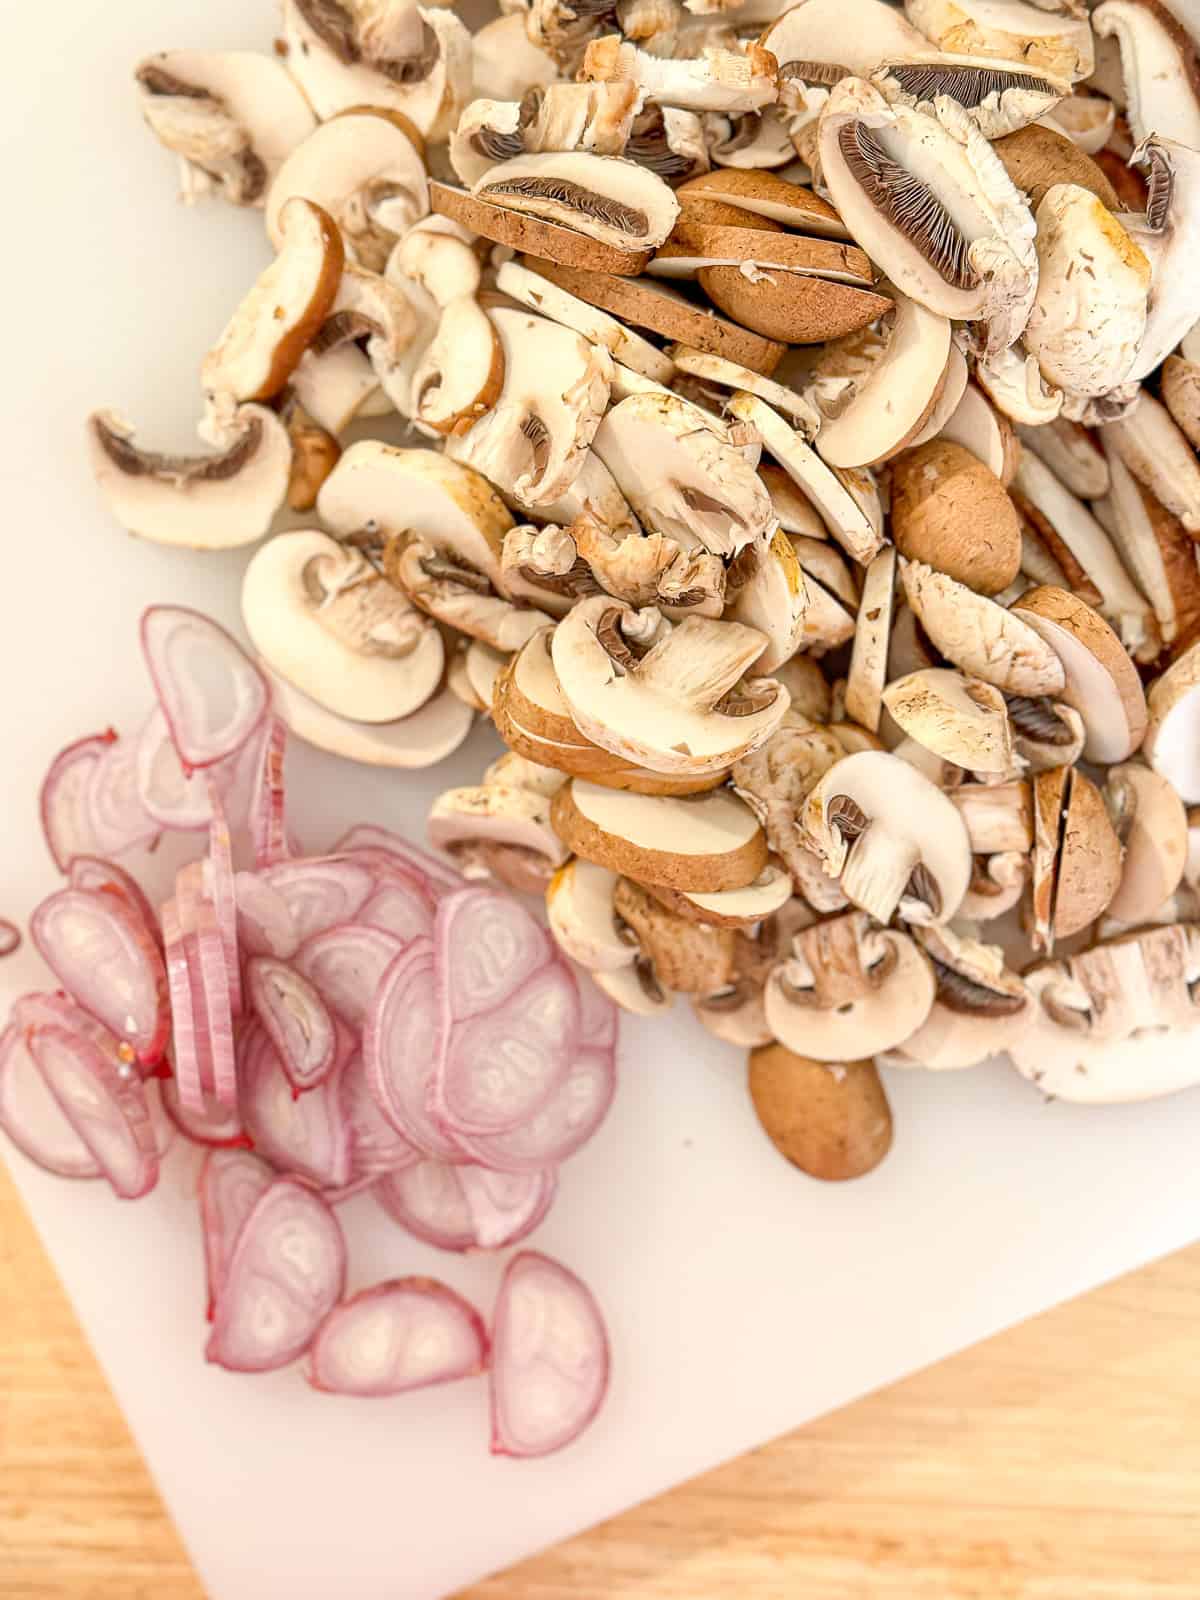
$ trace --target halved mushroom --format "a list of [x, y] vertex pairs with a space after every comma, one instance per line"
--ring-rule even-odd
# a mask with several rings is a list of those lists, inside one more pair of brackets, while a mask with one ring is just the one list
[[767, 862], [766, 840], [753, 813], [726, 788], [687, 797], [649, 796], [606, 788], [574, 777], [553, 799], [551, 819], [556, 831], [574, 853], [643, 884], [703, 893], [742, 888], [758, 879]]
[[639, 952], [637, 939], [621, 922], [613, 902], [619, 880], [616, 873], [581, 858], [570, 858], [554, 875], [545, 892], [547, 916], [550, 931], [565, 954], [589, 972], [614, 971], [634, 964]]
[[794, 655], [805, 635], [805, 617], [808, 607], [807, 585], [793, 546], [784, 531], [778, 529], [768, 543], [760, 540], [746, 547], [729, 568], [725, 616], [758, 631], [768, 641], [757, 662], [760, 673], [771, 673]]
[[1078, 184], [1094, 193], [1108, 209], [1115, 212], [1125, 209], [1105, 171], [1065, 134], [1037, 123], [996, 141], [994, 149], [1014, 182], [1028, 195], [1031, 206], [1036, 208], [1049, 188], [1058, 183]]
[[907, 600], [918, 622], [942, 656], [969, 675], [983, 679], [1007, 693], [1034, 697], [1061, 694], [1065, 681], [1063, 667], [1054, 648], [1020, 615], [924, 564], [900, 559], [900, 570]]
[[242, 614], [250, 638], [273, 671], [327, 710], [363, 723], [389, 723], [413, 714], [435, 694], [444, 669], [443, 641], [437, 629], [361, 557], [318, 531], [281, 534], [260, 548], [247, 569], [242, 586]]
[[902, 1045], [902, 1063], [938, 1070], [968, 1068], [1007, 1049], [1033, 1020], [1033, 1003], [1023, 980], [1005, 965], [1003, 952], [998, 946], [985, 944], [946, 928], [917, 928], [913, 935], [933, 966], [936, 982], [936, 997], [926, 1022]]
[[465, 296], [444, 306], [436, 335], [412, 378], [413, 418], [442, 435], [466, 431], [496, 404], [504, 385], [506, 366], [502, 343], [491, 320], [473, 297]]
[[732, 929], [695, 922], [671, 910], [650, 889], [624, 878], [618, 881], [612, 904], [617, 915], [636, 937], [643, 955], [650, 964], [660, 984], [670, 991], [698, 996], [711, 994], [727, 987], [735, 976], [738, 936]]
[[453, 459], [472, 467], [505, 492], [511, 491], [525, 504], [544, 505], [557, 499], [570, 487], [595, 436], [608, 401], [613, 366], [608, 352], [556, 323], [515, 309], [496, 308], [489, 314], [504, 350], [504, 383], [495, 405], [466, 432], [454, 435], [447, 441], [447, 452]]
[[1087, 732], [1083, 719], [1075, 708], [1047, 697], [1008, 696], [1007, 704], [1015, 752], [1033, 774], [1060, 765], [1072, 765], [1082, 756]]
[[229, 423], [224, 447], [211, 456], [186, 457], [143, 451], [136, 446], [133, 427], [113, 412], [96, 412], [88, 420], [88, 448], [92, 472], [114, 518], [129, 532], [158, 543], [208, 550], [230, 549], [253, 543], [268, 532], [288, 493], [294, 451], [286, 428], [274, 412], [259, 406], [240, 406]]
[[994, 57], [930, 52], [898, 61], [886, 60], [869, 76], [890, 101], [931, 112], [939, 96], [947, 96], [966, 110], [989, 140], [1010, 134], [1048, 114], [1064, 97], [1065, 86], [1060, 78], [1037, 70], [1018, 58], [1006, 61]]
[[1056, 942], [1084, 931], [1106, 911], [1121, 882], [1123, 850], [1099, 789], [1077, 768], [1060, 767], [1039, 774], [1032, 780], [1035, 830], [1032, 863], [1032, 927], [1030, 936], [1035, 949], [1048, 954]]
[[466, 26], [448, 8], [420, 8], [411, 0], [380, 4], [378, 0], [283, 0], [283, 40], [288, 66], [323, 122], [352, 107], [375, 106], [406, 115], [431, 141], [445, 137], [469, 97], [472, 79], [472, 40]]
[[1087, 17], [1065, 14], [1015, 0], [996, 5], [995, 0], [906, 0], [905, 15], [939, 50], [1018, 61], [1033, 69], [1040, 69], [1066, 84], [1088, 77], [1094, 65], [1093, 38]]
[[934, 969], [913, 940], [904, 933], [874, 926], [863, 912], [849, 912], [820, 923], [794, 937], [791, 950], [769, 975], [764, 996], [766, 1019], [780, 1044], [818, 1060], [833, 1061], [875, 1054], [902, 1044], [926, 1021], [935, 997]]
[[321, 206], [337, 223], [350, 258], [369, 270], [382, 272], [399, 237], [429, 210], [428, 188], [420, 137], [410, 124], [383, 109], [363, 106], [334, 117], [317, 128], [283, 163], [267, 196], [266, 228], [277, 249], [282, 243], [282, 213], [290, 200], [301, 196]]
[[1104, 795], [1125, 853], [1119, 886], [1106, 908], [1109, 916], [1129, 925], [1149, 921], [1182, 883], [1188, 852], [1188, 822], [1185, 806], [1166, 777], [1138, 763], [1125, 763], [1109, 770]]
[[331, 217], [321, 207], [299, 197], [288, 204], [280, 218], [281, 237], [279, 253], [250, 291], [201, 367], [201, 377], [211, 405], [225, 415], [238, 403], [269, 400], [281, 391], [333, 305], [342, 276], [344, 254], [341, 236]]
[[888, 651], [895, 596], [896, 548], [886, 545], [872, 560], [865, 573], [856, 624], [854, 643], [847, 675], [844, 705], [845, 715], [873, 734], [879, 730], [882, 707], [881, 695], [887, 676]]
[[988, 359], [977, 361], [974, 377], [996, 407], [1014, 422], [1037, 428], [1053, 421], [1062, 413], [1065, 397], [1063, 391], [1046, 383], [1036, 357], [1026, 352], [1021, 343], [1007, 350], [993, 353]]
[[783, 686], [768, 678], [744, 678], [764, 649], [764, 635], [739, 623], [691, 616], [673, 627], [652, 611], [636, 612], [630, 606], [602, 595], [580, 602], [555, 630], [552, 645], [553, 662], [563, 694], [580, 729], [596, 743], [627, 760], [666, 774], [704, 774], [722, 770], [765, 741], [780, 723], [789, 703]]
[[478, 199], [574, 229], [603, 244], [628, 252], [657, 247], [668, 237], [680, 211], [673, 191], [659, 176], [631, 161], [574, 151], [521, 155], [493, 166], [476, 181], [471, 191]]
[[309, 745], [362, 765], [399, 770], [419, 770], [439, 765], [464, 743], [474, 724], [474, 712], [456, 698], [448, 688], [434, 694], [423, 706], [399, 721], [372, 724], [348, 719], [322, 706], [278, 674], [260, 659], [260, 665], [272, 688], [272, 706], [288, 727], [289, 732]]
[[578, 298], [534, 269], [514, 260], [500, 266], [496, 279], [498, 289], [529, 309], [569, 328], [595, 344], [603, 345], [617, 362], [660, 384], [670, 384], [675, 370], [673, 361], [649, 341], [607, 313]]
[[306, 98], [280, 61], [260, 53], [174, 50], [148, 57], [138, 65], [135, 75], [143, 117], [161, 143], [180, 158], [184, 175], [184, 196], [189, 199], [214, 191], [235, 205], [262, 207], [268, 187], [286, 156], [315, 130], [316, 120]]
[[421, 611], [506, 655], [522, 648], [534, 634], [553, 620], [548, 615], [532, 607], [520, 606], [492, 592], [485, 578], [474, 569], [460, 566], [429, 542], [415, 539], [391, 542], [385, 553], [384, 569], [387, 576]]
[[1086, 729], [1084, 752], [1089, 760], [1108, 765], [1125, 760], [1140, 747], [1147, 728], [1147, 702], [1137, 671], [1116, 635], [1096, 611], [1068, 592], [1051, 586], [1043, 586], [1026, 592], [1013, 606], [1011, 614], [1038, 634], [1059, 658], [1065, 678], [1061, 688], [1038, 691], [1056, 696], [1079, 712]]
[[1003, 775], [1012, 771], [1014, 758], [1011, 728], [1003, 695], [993, 686], [946, 669], [931, 668], [892, 681], [883, 692], [883, 704], [903, 732], [946, 761], [976, 773]]
[[911, 560], [924, 562], [984, 595], [998, 594], [1012, 582], [1021, 567], [1021, 527], [1014, 505], [996, 475], [964, 447], [939, 438], [904, 453], [893, 463], [891, 482], [892, 534], [899, 552]]
[[1165, 407], [1153, 395], [1143, 392], [1136, 407], [1126, 416], [1105, 426], [1101, 436], [1105, 449], [1113, 451], [1132, 475], [1194, 536], [1200, 535], [1200, 468], [1193, 450]]
[[544, 87], [558, 80], [559, 68], [552, 56], [531, 41], [527, 32], [525, 15], [520, 11], [514, 11], [488, 22], [474, 33], [472, 43], [473, 86], [475, 95], [499, 101], [519, 100], [531, 88]]
[[1147, 699], [1149, 715], [1143, 748], [1145, 758], [1153, 769], [1168, 779], [1186, 805], [1200, 804], [1200, 740], [1197, 736], [1197, 720], [1200, 716], [1200, 646], [1199, 642], [1187, 648], [1151, 685]]
[[476, 295], [481, 285], [482, 271], [480, 256], [472, 235], [449, 218], [430, 214], [414, 223], [397, 242], [388, 259], [385, 276], [392, 282], [402, 279], [418, 285], [441, 308], [462, 297]]
[[1117, 450], [1113, 450], [1110, 463], [1111, 489], [1109, 500], [1113, 515], [1113, 540], [1124, 561], [1147, 596], [1153, 610], [1163, 645], [1176, 652], [1200, 635], [1200, 567], [1197, 563], [1196, 546], [1180, 520], [1129, 470]]
[[589, 43], [580, 73], [582, 80], [602, 82], [633, 82], [644, 98], [689, 110], [741, 113], [761, 110], [776, 99], [776, 60], [769, 51], [752, 44], [744, 52], [709, 48], [697, 59], [661, 59], [612, 34]]
[[978, 127], [956, 102], [941, 97], [932, 116], [889, 102], [862, 79], [845, 78], [834, 87], [822, 118], [819, 142], [824, 179], [840, 214], [895, 285], [931, 310], [956, 319], [984, 323], [978, 342], [988, 352], [1006, 349], [1020, 335], [1032, 307], [1037, 281], [1034, 220], [1023, 196], [1005, 172]]
[[481, 786], [448, 790], [436, 798], [429, 813], [428, 834], [430, 844], [449, 855], [468, 879], [493, 877], [520, 893], [544, 894], [556, 870], [564, 864], [567, 854], [549, 822], [549, 799], [536, 791], [490, 782]]
[[1044, 426], [1034, 427], [1019, 425], [1016, 430], [1022, 446], [1040, 459], [1067, 490], [1082, 499], [1093, 500], [1101, 498], [1108, 493], [1110, 480], [1107, 461], [1093, 433], [1078, 423], [1061, 417]]
[[886, 752], [866, 751], [846, 757], [817, 782], [804, 807], [803, 822], [806, 839], [851, 902], [886, 924], [898, 909], [906, 921], [944, 923], [955, 917], [971, 876], [971, 852], [966, 828], [952, 801], [912, 766]]

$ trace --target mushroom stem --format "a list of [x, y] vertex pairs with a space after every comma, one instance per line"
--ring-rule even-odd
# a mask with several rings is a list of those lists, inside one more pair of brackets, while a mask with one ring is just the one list
[[840, 881], [842, 890], [849, 900], [884, 924], [889, 921], [906, 890], [910, 878], [920, 859], [920, 850], [911, 841], [897, 837], [885, 828], [869, 827], [852, 844]]

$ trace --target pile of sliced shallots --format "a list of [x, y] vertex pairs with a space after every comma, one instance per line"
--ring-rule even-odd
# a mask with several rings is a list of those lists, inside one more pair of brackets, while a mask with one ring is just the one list
[[[119, 1197], [135, 1200], [155, 1187], [171, 1124], [206, 1151], [198, 1185], [209, 1293], [208, 1360], [240, 1373], [277, 1369], [305, 1355], [313, 1387], [345, 1395], [384, 1396], [489, 1370], [494, 1452], [538, 1456], [571, 1442], [596, 1414], [608, 1381], [608, 1338], [593, 1296], [569, 1270], [538, 1253], [519, 1253], [506, 1265], [489, 1336], [479, 1313], [448, 1287], [422, 1276], [381, 1283], [347, 1296], [347, 1247], [334, 1206], [368, 1187], [389, 1219], [423, 1242], [448, 1251], [496, 1250], [522, 1240], [545, 1216], [556, 1194], [557, 1168], [599, 1128], [615, 1093], [616, 1017], [612, 1003], [576, 975], [538, 922], [509, 895], [466, 884], [452, 868], [381, 828], [354, 827], [328, 856], [300, 856], [287, 831], [283, 774], [286, 737], [259, 669], [217, 624], [185, 608], [155, 607], [143, 616], [142, 641], [158, 703], [140, 735], [127, 743], [110, 732], [72, 745], [56, 759], [41, 789], [46, 841], [68, 884], [37, 907], [29, 931], [61, 989], [20, 999], [0, 1042], [0, 1127], [40, 1167], [69, 1179], [105, 1178]], [[183, 868], [158, 916], [130, 872], [110, 858], [170, 830], [200, 830], [207, 851]], [[230, 816], [248, 822], [255, 870], [236, 870]]]

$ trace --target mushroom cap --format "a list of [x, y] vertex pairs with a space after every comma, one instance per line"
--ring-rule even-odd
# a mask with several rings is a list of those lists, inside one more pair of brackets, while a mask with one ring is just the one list
[[592, 862], [573, 857], [557, 870], [546, 890], [547, 917], [551, 933], [565, 954], [590, 972], [613, 971], [633, 964], [638, 956], [638, 941], [622, 928], [614, 906], [614, 896], [619, 881], [618, 874]]
[[1056, 651], [1024, 617], [922, 563], [900, 559], [900, 570], [907, 600], [918, 622], [940, 654], [970, 676], [978, 677], [1008, 693], [1031, 696], [1060, 695], [1065, 682], [1064, 669]]
[[778, 1043], [752, 1050], [749, 1062], [749, 1091], [754, 1109], [762, 1128], [783, 1157], [810, 1176], [826, 1181], [843, 1181], [867, 1175], [885, 1158], [892, 1144], [892, 1114], [876, 1068], [871, 1059], [824, 1063], [795, 1053]]
[[672, 190], [658, 175], [632, 161], [574, 150], [523, 154], [493, 166], [473, 183], [472, 194], [478, 199], [575, 230], [614, 248], [631, 251], [655, 248], [665, 241], [679, 214], [679, 204]]
[[1028, 194], [1031, 205], [1036, 208], [1048, 190], [1056, 184], [1068, 183], [1089, 189], [1109, 211], [1118, 212], [1125, 209], [1103, 168], [1062, 131], [1043, 124], [1034, 124], [996, 140], [993, 148], [1016, 185]]
[[1200, 712], [1200, 645], [1199, 641], [1183, 652], [1151, 686], [1148, 696], [1148, 722], [1143, 750], [1146, 759], [1154, 770], [1167, 778], [1186, 805], [1200, 804], [1200, 741], [1197, 737], [1196, 722]]
[[1107, 909], [1107, 915], [1127, 924], [1145, 923], [1175, 893], [1183, 879], [1188, 853], [1188, 824], [1185, 806], [1168, 780], [1149, 768], [1132, 762], [1109, 769], [1106, 790], [1117, 795], [1121, 806], [1130, 815], [1127, 827], [1119, 830], [1125, 852], [1120, 884]]
[[261, 547], [246, 570], [242, 591], [242, 617], [256, 649], [271, 669], [325, 709], [360, 723], [392, 723], [419, 710], [437, 691], [445, 665], [441, 633], [367, 564], [321, 531], [282, 534]]
[[420, 709], [397, 721], [377, 725], [351, 720], [325, 708], [272, 670], [261, 658], [259, 663], [271, 686], [274, 708], [293, 735], [311, 746], [364, 765], [401, 770], [418, 770], [438, 765], [464, 743], [474, 724], [474, 713], [447, 689], [435, 693]]
[[1034, 1008], [1023, 980], [1005, 966], [1002, 949], [954, 933], [950, 928], [916, 929], [915, 937], [933, 964], [937, 985], [936, 998], [927, 1020], [903, 1045], [904, 1064], [915, 1064], [933, 1070], [967, 1068], [1005, 1050], [1034, 1020]]
[[1022, 529], [1015, 509], [998, 476], [962, 446], [938, 437], [899, 456], [892, 466], [892, 531], [899, 552], [911, 560], [924, 562], [985, 596], [999, 593], [1011, 583], [1020, 569]]
[[[769, 340], [793, 344], [817, 343], [854, 332], [888, 312], [887, 298], [858, 284], [791, 270], [748, 271], [744, 265], [720, 262], [696, 268], [699, 284], [710, 301], [734, 321]], [[664, 273], [669, 257], [660, 252], [654, 270]]]
[[1012, 770], [1013, 756], [1011, 733], [1003, 695], [991, 685], [946, 669], [934, 668], [916, 672], [892, 682], [883, 690], [883, 703], [897, 724], [908, 735], [945, 760], [974, 772], [1004, 774]]

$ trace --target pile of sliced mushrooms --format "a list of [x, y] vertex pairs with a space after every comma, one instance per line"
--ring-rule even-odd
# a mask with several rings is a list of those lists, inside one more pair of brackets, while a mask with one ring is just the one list
[[117, 520], [143, 538], [212, 550], [260, 543], [244, 577], [243, 620], [296, 736], [347, 757], [403, 770], [439, 761], [488, 717], [508, 747], [475, 788], [449, 790], [433, 805], [429, 836], [468, 872], [544, 898], [554, 937], [621, 1007], [652, 1016], [685, 999], [706, 1029], [750, 1054], [750, 1093], [768, 1135], [796, 1166], [830, 1180], [868, 1172], [889, 1149], [892, 1121], [878, 1068], [963, 1069], [1000, 1053], [1052, 1099], [1113, 1103], [1165, 1094], [1200, 1079], [1200, 658], [1200, 41], [1180, 0], [906, 0], [501, 0], [472, 33], [453, 8], [404, 0], [286, 0], [273, 54], [166, 51], [135, 72], [146, 123], [182, 166], [183, 193], [262, 211], [275, 256], [203, 361], [199, 457], [152, 456], [112, 412], [89, 423], [94, 472]]

